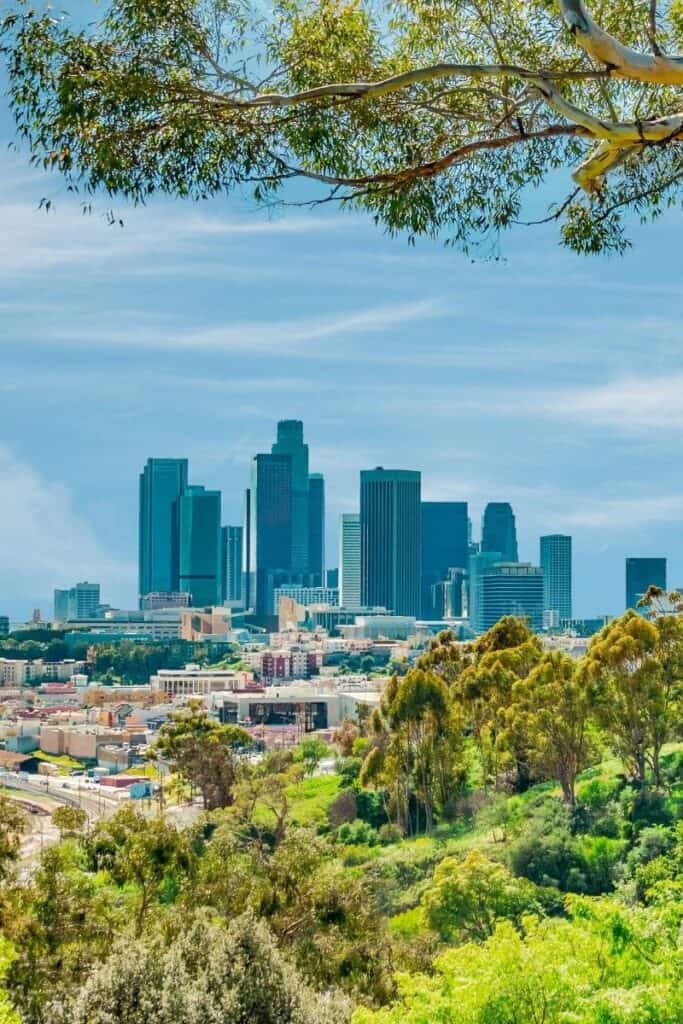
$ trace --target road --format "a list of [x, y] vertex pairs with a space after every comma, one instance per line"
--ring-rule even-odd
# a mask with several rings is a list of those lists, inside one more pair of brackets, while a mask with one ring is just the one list
[[100, 787], [88, 788], [80, 778], [68, 777], [29, 776], [23, 773], [6, 771], [0, 773], [0, 785], [36, 796], [48, 797], [60, 803], [82, 808], [86, 813], [91, 821], [113, 814], [120, 805], [116, 798], [102, 792]]

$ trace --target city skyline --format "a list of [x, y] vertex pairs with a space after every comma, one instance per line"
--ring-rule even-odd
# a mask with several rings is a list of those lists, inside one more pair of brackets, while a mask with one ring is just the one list
[[[507, 238], [501, 263], [474, 262], [426, 241], [411, 250], [400, 240], [386, 240], [370, 225], [328, 214], [276, 213], [270, 220], [235, 202], [193, 207], [154, 203], [144, 211], [123, 210], [125, 227], [109, 228], [98, 212], [86, 219], [54, 182], [2, 147], [0, 165], [6, 173], [0, 213], [16, 237], [16, 247], [2, 266], [3, 378], [0, 387], [0, 592], [12, 619], [30, 618], [34, 606], [50, 611], [53, 587], [95, 576], [116, 605], [132, 602], [137, 585], [136, 477], [147, 453], [188, 458], [204, 486], [223, 491], [225, 523], [241, 523], [249, 457], [270, 447], [273, 423], [282, 418], [303, 418], [317, 458], [312, 468], [327, 473], [327, 553], [336, 553], [338, 514], [353, 509], [358, 470], [368, 465], [408, 465], [422, 471], [425, 500], [467, 499], [476, 528], [487, 501], [510, 500], [518, 520], [519, 557], [535, 563], [541, 534], [566, 533], [574, 537], [574, 614], [617, 613], [623, 608], [623, 558], [667, 554], [671, 581], [683, 579], [683, 498], [676, 469], [682, 425], [674, 403], [683, 373], [677, 322], [642, 317], [642, 303], [678, 287], [674, 262], [661, 259], [674, 237], [669, 218], [637, 237], [637, 251], [621, 261], [588, 263], [554, 249], [545, 254], [542, 278], [530, 269], [523, 236]], [[86, 395], [77, 417], [64, 415], [77, 366]], [[647, 338], [648, 371], [635, 380], [631, 360]], [[620, 295], [621, 319], [604, 318], [604, 294]], [[579, 309], [566, 310], [567, 286], [583, 296]], [[36, 209], [45, 193], [56, 199], [49, 216]], [[242, 267], [250, 261], [259, 268], [258, 280], [245, 280]], [[36, 289], [27, 303], [17, 293], [22, 288]], [[327, 247], [332, 236], [336, 250], [331, 268]], [[496, 310], [506, 302], [510, 313], [504, 320]]]
[[[143, 527], [145, 500], [149, 505], [151, 498], [145, 491], [145, 482], [155, 468], [166, 474], [166, 487], [172, 476], [175, 481], [170, 485], [173, 495], [165, 500], [173, 502], [185, 488], [186, 497], [203, 496], [216, 501], [218, 511], [214, 514], [216, 521], [230, 519], [230, 515], [227, 509], [221, 513], [222, 498], [226, 495], [218, 488], [209, 488], [188, 483], [189, 459], [185, 457], [149, 457], [140, 475], [140, 493], [138, 513], [138, 564], [136, 594], [133, 600], [114, 603], [114, 607], [137, 607], [143, 594], [143, 572], [147, 572], [147, 578], [156, 580], [160, 584], [165, 577], [154, 576], [151, 567], [143, 568], [143, 560], [145, 549]], [[334, 523], [325, 510], [325, 484], [326, 474], [314, 472], [307, 475], [311, 488], [311, 505], [306, 505], [305, 532], [310, 550], [317, 552], [313, 574], [321, 564], [326, 571], [319, 575], [320, 584], [316, 583], [313, 575], [309, 575], [309, 582], [301, 585], [325, 585], [325, 574], [331, 569], [336, 570], [341, 567], [340, 557], [341, 529], [343, 519], [350, 517], [360, 519], [359, 512], [347, 508], [344, 512], [339, 513]], [[245, 527], [254, 511], [254, 506], [250, 504], [254, 486], [254, 472], [260, 458], [268, 462], [282, 462], [291, 467], [291, 455], [278, 452], [278, 440], [270, 446], [270, 452], [253, 455], [250, 461], [252, 465], [251, 484], [243, 494], [242, 512], [235, 515], [235, 523], [222, 525], [217, 534], [215, 550], [217, 561], [216, 573], [213, 583], [209, 588], [215, 587], [217, 602], [235, 600], [235, 571], [230, 569], [230, 557], [227, 553], [227, 542], [228, 532], [239, 531], [239, 549], [245, 552], [244, 557], [249, 561], [250, 530]], [[420, 517], [423, 524], [425, 515], [429, 509], [454, 510], [457, 517], [460, 509], [464, 510], [464, 523], [468, 523], [468, 530], [475, 547], [480, 549], [485, 540], [485, 534], [487, 517], [493, 516], [495, 523], [494, 529], [500, 527], [505, 531], [507, 519], [510, 524], [512, 548], [508, 549], [507, 557], [496, 552], [479, 550], [484, 557], [482, 563], [486, 571], [498, 562], [511, 561], [510, 555], [518, 549], [517, 540], [518, 517], [511, 502], [488, 501], [481, 507], [480, 526], [478, 530], [472, 530], [472, 514], [467, 516], [468, 509], [472, 512], [467, 500], [437, 499], [425, 498], [423, 493], [420, 502]], [[573, 606], [574, 574], [574, 554], [572, 538], [557, 534], [535, 537], [536, 555], [529, 551], [528, 558], [523, 551], [517, 558], [518, 563], [539, 567], [543, 567], [543, 543], [550, 541], [569, 541], [569, 584], [570, 604], [573, 618], [590, 618], [596, 615], [609, 614], [619, 614], [623, 609], [623, 605], [615, 611], [607, 611], [601, 608], [591, 608], [584, 612], [576, 610]], [[180, 570], [180, 547], [173, 552], [169, 551], [166, 560], [170, 557], [175, 568], [168, 577], [170, 581], [175, 570], [177, 587], [182, 591], [190, 589], [187, 580], [182, 580], [183, 575]], [[668, 564], [669, 559], [656, 555], [635, 556], [631, 555], [622, 555], [621, 572], [623, 581], [624, 564], [631, 562], [654, 563], [663, 561]], [[34, 602], [31, 609], [32, 613], [36, 608], [47, 612], [47, 617], [51, 616], [54, 600], [54, 595], [63, 592], [53, 585], [47, 608]], [[298, 443], [303, 444], [303, 422], [291, 419], [277, 421], [278, 431], [294, 424], [300, 429]], [[363, 475], [386, 471], [361, 469], [357, 472], [358, 485], [356, 506], [360, 507]], [[314, 506], [320, 515], [323, 529], [312, 530], [309, 512]], [[416, 613], [423, 609], [426, 577], [425, 572], [421, 570], [420, 575], [422, 595], [416, 607]], [[423, 483], [419, 470], [395, 470], [391, 472], [413, 476], [421, 480], [418, 491]], [[326, 564], [324, 552], [325, 547], [334, 552], [331, 561], [337, 561], [339, 565]], [[150, 586], [149, 592], [153, 592], [176, 589], [169, 582], [169, 586]], [[195, 599], [193, 604], [200, 605], [211, 604], [209, 590], [203, 592], [207, 600]], [[232, 598], [227, 594], [227, 575], [233, 571]], [[460, 536], [461, 531], [459, 523], [456, 527], [459, 536], [453, 542], [457, 548], [461, 546], [465, 538]], [[166, 525], [161, 531], [162, 543], [168, 547], [169, 541]], [[305, 444], [306, 454], [306, 472], [308, 473], [308, 444]], [[548, 581], [546, 571], [546, 597], [545, 606], [549, 607], [547, 595]], [[243, 577], [243, 585], [249, 585], [245, 581], [251, 575], [247, 572]], [[424, 559], [424, 534], [422, 534], [422, 559]], [[256, 593], [255, 588], [251, 594], [251, 602], [253, 605]], [[20, 621], [22, 615], [11, 614], [13, 619]], [[254, 576], [251, 583], [253, 589], [256, 585]], [[476, 595], [472, 595], [471, 600], [476, 604]], [[10, 602], [5, 601], [5, 606], [11, 609]], [[90, 575], [93, 579], [97, 575], [91, 571]], [[449, 570], [457, 567], [448, 565]], [[330, 535], [334, 539], [330, 545]], [[79, 573], [71, 573], [75, 578]], [[288, 585], [283, 577], [283, 585]], [[102, 590], [107, 590], [106, 582]], [[234, 507], [233, 503], [229, 503], [229, 507]], [[473, 575], [476, 576], [476, 564]], [[199, 557], [207, 557], [200, 553]], [[188, 502], [188, 509], [192, 502]], [[468, 568], [472, 568], [471, 561]]]
[[[325, 485], [323, 473], [309, 473], [309, 450], [302, 420], [278, 420], [272, 450], [252, 456], [250, 485], [245, 490], [243, 525], [222, 525], [222, 492], [190, 484], [188, 460], [148, 458], [140, 475], [138, 600], [140, 608], [177, 606], [183, 601], [192, 608], [232, 603], [251, 613], [256, 623], [270, 628], [280, 614], [279, 595], [295, 596], [296, 601], [340, 605], [347, 610], [387, 609], [390, 614], [429, 620], [464, 617], [476, 633], [483, 633], [506, 614], [527, 619], [535, 630], [557, 628], [582, 617], [573, 615], [573, 559], [571, 535], [553, 534], [540, 536], [538, 565], [519, 560], [515, 511], [509, 502], [487, 502], [482, 515], [479, 537], [475, 537], [467, 501], [422, 501], [420, 471], [379, 467], [359, 471], [358, 511], [339, 515], [338, 568], [325, 568]], [[100, 584], [78, 583], [69, 590], [54, 589], [54, 619], [95, 618], [108, 605], [100, 603]], [[634, 609], [650, 584], [666, 589], [666, 558], [625, 558], [626, 609]], [[86, 604], [91, 615], [79, 614]]]

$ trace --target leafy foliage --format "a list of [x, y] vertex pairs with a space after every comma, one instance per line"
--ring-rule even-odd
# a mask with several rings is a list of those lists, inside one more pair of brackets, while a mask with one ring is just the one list
[[171, 716], [170, 721], [164, 724], [150, 754], [152, 758], [160, 756], [171, 761], [181, 776], [192, 786], [196, 786], [201, 793], [205, 808], [212, 809], [229, 805], [233, 801], [234, 788], [241, 772], [241, 760], [240, 751], [250, 747], [251, 739], [246, 731], [234, 725], [220, 725], [200, 707], [190, 705], [189, 709]]
[[[97, 191], [142, 202], [157, 193], [199, 198], [247, 187], [258, 202], [272, 203], [292, 178], [310, 182], [311, 203], [333, 201], [364, 210], [391, 232], [438, 236], [467, 250], [493, 246], [501, 232], [530, 217], [525, 211], [530, 189], [546, 181], [556, 196], [545, 219], [559, 224], [561, 241], [581, 254], [626, 249], [625, 214], [650, 220], [679, 199], [683, 163], [678, 144], [683, 126], [678, 106], [679, 67], [661, 55], [682, 41], [679, 5], [669, 3], [653, 15], [644, 0], [599, 5], [603, 28], [628, 46], [658, 55], [648, 80], [648, 58], [601, 56], [583, 5], [567, 0], [558, 8], [546, 0], [454, 3], [407, 0], [385, 5], [356, 0], [281, 0], [267, 8], [247, 0], [114, 0], [97, 22], [82, 30], [65, 19], [13, 0], [1, 26], [18, 133], [27, 141], [34, 162], [59, 172], [86, 196]], [[567, 189], [562, 169], [577, 163], [578, 189]]]

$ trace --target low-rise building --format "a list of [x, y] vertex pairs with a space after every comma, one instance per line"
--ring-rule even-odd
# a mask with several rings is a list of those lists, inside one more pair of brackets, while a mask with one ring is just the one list
[[359, 704], [376, 705], [379, 699], [379, 692], [374, 690], [342, 691], [333, 688], [325, 689], [309, 684], [286, 686], [273, 686], [259, 692], [245, 693], [230, 692], [215, 694], [211, 697], [211, 704], [218, 713], [221, 722], [238, 724], [247, 727], [270, 726], [296, 726], [303, 733], [337, 727], [345, 717], [356, 718]]
[[153, 691], [157, 691], [168, 697], [201, 696], [220, 691], [246, 688], [253, 684], [253, 673], [228, 669], [212, 669], [190, 664], [183, 669], [171, 670], [161, 670], [151, 677], [150, 682]]

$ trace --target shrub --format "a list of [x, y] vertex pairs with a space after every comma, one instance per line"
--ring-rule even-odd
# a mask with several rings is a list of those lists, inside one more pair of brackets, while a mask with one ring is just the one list
[[360, 774], [363, 761], [361, 757], [350, 756], [344, 758], [339, 761], [336, 767], [337, 773], [341, 778], [343, 787], [350, 787], [356, 782]]
[[622, 831], [626, 838], [634, 840], [643, 828], [656, 825], [670, 826], [673, 822], [673, 815], [663, 794], [646, 789], [629, 786], [623, 790], [620, 799], [620, 806], [623, 820]]
[[396, 824], [391, 822], [387, 822], [380, 827], [378, 831], [378, 836], [381, 843], [387, 845], [399, 842], [403, 837], [403, 830]]
[[297, 971], [279, 954], [267, 929], [250, 914], [235, 918], [226, 930], [207, 919], [197, 918], [186, 931], [165, 948], [159, 940], [153, 943], [121, 941], [105, 964], [95, 969], [71, 1001], [52, 1009], [52, 1020], [61, 1024], [174, 1024], [182, 1020], [202, 1024], [220, 1020], [224, 1024], [241, 1024], [245, 1021], [274, 1024], [346, 1024], [350, 1015], [348, 1003], [340, 994], [324, 996], [312, 990]]
[[633, 874], [638, 866], [644, 865], [668, 853], [674, 847], [675, 839], [673, 831], [660, 825], [644, 828], [641, 832], [627, 859], [628, 870]]
[[599, 895], [611, 891], [623, 872], [624, 854], [626, 846], [626, 841], [602, 836], [581, 836], [575, 843], [577, 855], [577, 866], [583, 878], [585, 886], [584, 891], [592, 895]]
[[463, 860], [447, 856], [437, 867], [431, 884], [426, 891], [423, 900], [425, 920], [429, 927], [438, 932], [442, 939], [449, 941], [461, 934], [464, 938], [484, 941], [492, 935], [499, 920], [506, 919], [518, 925], [523, 915], [542, 912], [536, 896], [537, 887], [528, 881], [513, 876], [505, 866], [490, 860], [478, 851], [473, 851]]
[[327, 810], [327, 816], [331, 827], [336, 828], [342, 824], [352, 822], [358, 817], [356, 795], [353, 789], [343, 789], [332, 802]]
[[374, 828], [378, 828], [387, 822], [387, 817], [381, 793], [369, 790], [359, 789], [356, 792], [357, 814], [358, 818], [366, 822]]
[[379, 837], [377, 831], [370, 825], [366, 822], [358, 819], [350, 823], [345, 823], [340, 826], [337, 832], [337, 841], [344, 845], [361, 845], [374, 846], [379, 843]]

